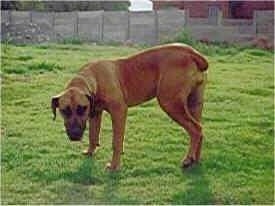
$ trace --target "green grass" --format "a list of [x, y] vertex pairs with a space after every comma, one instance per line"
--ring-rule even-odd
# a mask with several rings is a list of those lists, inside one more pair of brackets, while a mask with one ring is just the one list
[[201, 164], [184, 172], [180, 168], [180, 160], [187, 151], [189, 142], [186, 132], [170, 119], [160, 109], [155, 100], [133, 108], [129, 109], [122, 171], [113, 174], [104, 171], [105, 163], [111, 159], [111, 122], [108, 114], [104, 113], [101, 135], [101, 147], [93, 159], [81, 156], [81, 151], [88, 146], [87, 130], [83, 143], [71, 143], [65, 135], [61, 118], [53, 123], [50, 105], [51, 97], [62, 90], [66, 82], [71, 78], [81, 65], [89, 60], [114, 58], [130, 55], [142, 49], [138, 47], [133, 48], [113, 46], [65, 45], [52, 44], [48, 45], [24, 46], [5, 45], [1, 55], [2, 65], [2, 115], [1, 138], [1, 204], [155, 204], [274, 204], [274, 160], [273, 89], [273, 53], [250, 48], [230, 47], [219, 45], [206, 46], [201, 44], [197, 47], [207, 55], [210, 61], [209, 80], [206, 91], [203, 118], [205, 137], [203, 147]]

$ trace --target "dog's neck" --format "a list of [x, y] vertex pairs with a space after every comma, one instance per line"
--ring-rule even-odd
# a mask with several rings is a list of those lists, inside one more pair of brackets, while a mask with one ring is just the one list
[[96, 89], [97, 91], [96, 85], [96, 81], [93, 79], [87, 78], [80, 74], [78, 74], [68, 83], [67, 88], [76, 87], [79, 89], [81, 89], [84, 93], [89, 95], [94, 94], [96, 94]]

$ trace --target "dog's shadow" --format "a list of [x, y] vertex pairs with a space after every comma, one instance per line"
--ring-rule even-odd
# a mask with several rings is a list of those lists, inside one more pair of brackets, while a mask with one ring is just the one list
[[[84, 157], [79, 166], [76, 169], [72, 170], [63, 170], [61, 167], [60, 170], [53, 170], [49, 167], [43, 170], [39, 169], [36, 170], [32, 169], [27, 171], [26, 173], [28, 178], [32, 178], [32, 180], [40, 182], [45, 182], [49, 183], [54, 182], [61, 180], [68, 182], [85, 186], [100, 184], [104, 181], [101, 177], [103, 172], [102, 170], [93, 158], [89, 157]], [[70, 162], [66, 162], [67, 165]]]
[[212, 192], [210, 186], [209, 180], [208, 180], [203, 167], [201, 166], [203, 165], [197, 165], [192, 168], [186, 169], [183, 172], [184, 181], [187, 181], [187, 184], [172, 197], [172, 200], [173, 204], [192, 204], [201, 205], [212, 203], [214, 204], [215, 200]]
[[[65, 179], [74, 183], [79, 184], [86, 186], [93, 186], [98, 185], [103, 186], [103, 190], [101, 194], [102, 203], [111, 204], [118, 203], [126, 201], [126, 200], [121, 199], [120, 195], [119, 194], [118, 189], [121, 178], [121, 171], [115, 172], [106, 171], [106, 169], [102, 168], [102, 165], [98, 165], [93, 159], [87, 157], [82, 163], [78, 170], [73, 172], [69, 172], [64, 174], [67, 178]], [[129, 200], [127, 200], [127, 202], [132, 202]]]
[[118, 189], [121, 178], [121, 172], [106, 172], [104, 176], [104, 180], [105, 182], [103, 190], [103, 198], [105, 203], [108, 204], [118, 204], [122, 202], [124, 202], [125, 201], [121, 199]]
[[109, 192], [105, 192], [108, 193], [112, 192], [110, 191], [115, 189], [119, 182], [121, 178], [121, 174], [118, 170], [118, 172], [110, 172], [98, 165], [94, 159], [90, 157], [86, 157], [82, 162], [82, 163], [78, 169], [78, 170], [70, 172], [63, 173], [62, 176], [67, 180], [74, 183], [85, 185], [92, 185], [99, 184], [103, 183], [107, 185], [107, 188], [111, 188]]
[[[90, 201], [94, 200], [104, 204], [113, 204], [126, 203], [131, 204], [138, 203], [142, 203], [142, 200], [140, 200], [134, 196], [130, 197], [125, 197], [120, 194], [121, 178], [126, 178], [124, 172], [113, 172], [115, 173], [108, 172], [103, 168], [101, 163], [90, 157], [84, 157], [78, 167], [74, 170], [68, 171], [62, 171], [62, 170], [53, 172], [43, 171], [31, 171], [33, 172], [28, 174], [35, 180], [40, 181], [38, 182], [44, 181], [48, 183], [52, 182], [59, 199], [53, 199], [52, 202], [57, 202], [61, 201], [66, 202], [84, 203], [86, 201]], [[193, 168], [187, 169], [177, 174], [179, 183], [182, 182], [182, 187], [177, 190], [176, 194], [173, 194], [168, 198], [170, 203], [175, 204], [201, 204], [214, 203], [215, 201], [211, 189], [209, 181], [206, 174], [205, 167], [198, 165]], [[73, 183], [71, 184], [67, 184], [66, 188], [63, 188], [63, 181]], [[94, 191], [87, 188], [93, 188], [99, 186], [100, 190]], [[55, 182], [57, 182], [57, 186], [55, 186]]]
[[75, 183], [85, 185], [93, 185], [100, 184], [102, 183], [102, 179], [98, 178], [100, 177], [99, 173], [101, 172], [99, 167], [95, 163], [94, 159], [89, 157], [85, 157], [77, 171], [73, 171], [67, 172], [60, 174], [65, 180]]

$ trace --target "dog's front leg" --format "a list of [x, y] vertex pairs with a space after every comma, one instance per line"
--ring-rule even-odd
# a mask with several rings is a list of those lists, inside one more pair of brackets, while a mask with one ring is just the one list
[[113, 154], [111, 162], [107, 164], [106, 168], [111, 171], [115, 171], [120, 169], [120, 164], [121, 154], [123, 150], [123, 145], [125, 128], [127, 112], [127, 106], [125, 105], [119, 105], [121, 106], [117, 106], [113, 109], [110, 112], [112, 120], [113, 134], [112, 145], [113, 143]]
[[95, 116], [89, 120], [89, 145], [88, 149], [83, 152], [86, 155], [93, 155], [95, 151], [97, 146], [100, 146], [99, 141], [99, 136], [101, 124], [102, 115], [102, 111], [98, 111]]

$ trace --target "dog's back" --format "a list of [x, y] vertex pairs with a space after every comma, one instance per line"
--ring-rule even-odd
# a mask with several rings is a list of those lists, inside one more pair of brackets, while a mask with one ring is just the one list
[[197, 51], [190, 47], [186, 45], [176, 43], [178, 44], [166, 44], [168, 45], [154, 47], [145, 51], [129, 57], [127, 58], [119, 59], [117, 62], [120, 74], [120, 80], [123, 85], [125, 97], [126, 97], [128, 106], [139, 104], [156, 96], [157, 88], [161, 76], [162, 70], [171, 70], [168, 72], [173, 72], [172, 70], [175, 68], [188, 69], [188, 65], [195, 63], [200, 72], [206, 70], [208, 66], [207, 60]]

